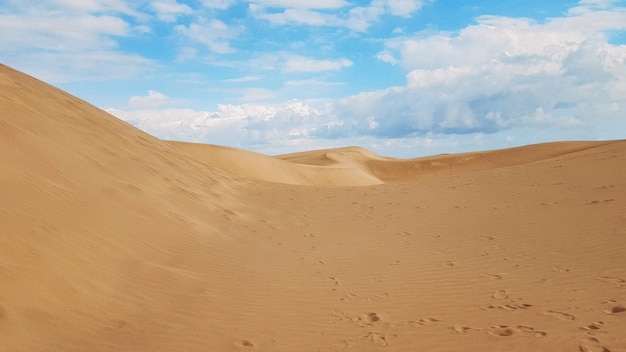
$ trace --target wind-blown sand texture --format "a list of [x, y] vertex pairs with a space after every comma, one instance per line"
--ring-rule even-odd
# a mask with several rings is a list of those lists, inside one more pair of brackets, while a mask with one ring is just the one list
[[551, 143], [504, 150], [403, 160], [381, 157], [361, 148], [352, 147], [271, 157], [224, 147], [162, 141], [136, 129], [81, 100], [5, 66], [0, 66], [0, 351], [623, 351], [626, 347], [626, 141]]

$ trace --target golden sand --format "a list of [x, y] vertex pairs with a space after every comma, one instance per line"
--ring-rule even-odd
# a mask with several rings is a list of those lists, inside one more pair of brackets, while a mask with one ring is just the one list
[[159, 140], [66, 93], [5, 66], [0, 67], [0, 351], [583, 351], [626, 351], [626, 141], [550, 143], [503, 150], [403, 160], [383, 157], [358, 147], [316, 151], [272, 157], [230, 148]]

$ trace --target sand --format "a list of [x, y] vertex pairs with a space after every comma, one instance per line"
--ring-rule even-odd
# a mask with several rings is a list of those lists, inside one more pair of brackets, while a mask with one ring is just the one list
[[0, 351], [614, 351], [626, 350], [626, 141], [548, 143], [503, 150], [403, 160], [383, 157], [358, 147], [316, 151], [272, 157], [225, 147], [164, 141], [148, 135], [81, 100], [5, 66], [0, 67]]

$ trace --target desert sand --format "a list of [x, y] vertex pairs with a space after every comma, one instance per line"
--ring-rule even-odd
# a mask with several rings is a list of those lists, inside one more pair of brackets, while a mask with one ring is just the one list
[[403, 160], [379, 156], [362, 148], [354, 147], [272, 156], [224, 147], [159, 140], [62, 91], [8, 67], [0, 65], [0, 351], [583, 351], [626, 351], [626, 141], [548, 143], [509, 149]]

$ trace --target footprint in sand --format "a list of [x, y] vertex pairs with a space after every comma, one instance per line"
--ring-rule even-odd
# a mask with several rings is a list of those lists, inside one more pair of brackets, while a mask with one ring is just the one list
[[369, 340], [379, 347], [387, 347], [389, 344], [389, 340], [393, 339], [394, 338], [398, 336], [394, 334], [384, 334], [376, 332], [369, 332], [368, 334], [361, 337], [361, 338], [365, 340]]
[[501, 274], [482, 274], [480, 275], [494, 280], [501, 280], [503, 277], [503, 275]]
[[401, 263], [401, 261], [399, 260], [395, 260], [393, 263], [387, 264], [388, 267], [400, 265]]
[[378, 313], [374, 312], [365, 313], [358, 316], [349, 316], [344, 313], [340, 311], [336, 310], [336, 312], [331, 314], [331, 320], [336, 321], [340, 321], [345, 319], [350, 321], [355, 324], [362, 327], [373, 326], [378, 325], [376, 324], [382, 323], [383, 319]]
[[494, 326], [487, 328], [487, 331], [490, 335], [502, 337], [506, 337], [514, 335], [515, 331], [514, 329], [508, 326], [504, 325], [497, 325], [499, 326]]
[[516, 327], [523, 335], [537, 337], [542, 337], [547, 335], [547, 333], [543, 331], [537, 330], [536, 330], [532, 327], [520, 325]]
[[520, 309], [528, 309], [532, 307], [532, 305], [530, 304], [523, 303], [519, 304], [515, 304], [511, 303], [510, 304], [500, 305], [491, 305], [484, 307], [480, 307], [483, 309], [503, 309], [510, 312], [514, 312]]
[[450, 328], [460, 334], [464, 334], [476, 329], [470, 327], [464, 326], [456, 325]]
[[611, 277], [601, 276], [596, 279], [600, 280], [604, 282], [613, 284], [617, 287], [621, 288], [626, 286], [626, 280], [622, 279], [623, 278]]
[[617, 314], [626, 312], [626, 307], [620, 305], [616, 305], [604, 310], [605, 313], [610, 314]]
[[605, 199], [603, 200], [594, 200], [588, 201], [585, 203], [589, 205], [596, 204], [609, 203], [614, 201], [614, 199]]
[[366, 314], [362, 317], [362, 321], [363, 321], [368, 325], [381, 321], [381, 317], [376, 313], [375, 312], [371, 312]]
[[444, 267], [455, 267], [456, 263], [452, 261], [446, 261], [441, 264]]
[[609, 349], [604, 346], [601, 345], [599, 340], [595, 337], [591, 336], [587, 336], [585, 340], [582, 340], [580, 345], [579, 346], [579, 351], [582, 352], [611, 352]]
[[249, 347], [254, 347], [254, 345], [251, 341], [244, 339], [241, 340], [236, 342], [235, 345], [238, 347], [246, 347], [251, 348]]
[[348, 301], [353, 301], [359, 298], [360, 297], [356, 294], [350, 292], [339, 299], [341, 301], [345, 301], [350, 300]]
[[579, 328], [581, 329], [589, 331], [595, 331], [599, 330], [603, 327], [604, 323], [603, 321], [596, 321], [596, 322], [589, 324], [585, 325]]
[[427, 317], [425, 318], [421, 318], [418, 320], [417, 321], [413, 320], [407, 322], [406, 325], [415, 326], [422, 326], [427, 325], [433, 323], [439, 322], [440, 320], [436, 318], [431, 317]]
[[332, 352], [339, 352], [344, 351], [349, 348], [349, 342], [346, 340], [342, 340], [335, 343], [331, 344], [327, 346], [327, 351]]
[[611, 352], [609, 349], [603, 346], [597, 346], [590, 347], [589, 345], [585, 344], [581, 345], [579, 345], [579, 351], [582, 352]]
[[339, 285], [340, 283], [335, 277], [331, 276], [329, 276], [328, 278], [327, 276], [327, 281], [335, 285]]
[[544, 311], [543, 314], [557, 318], [561, 320], [575, 320], [575, 316], [565, 313], [557, 311], [549, 310], [548, 311]]
[[494, 336], [503, 337], [508, 337], [513, 335], [518, 334], [535, 337], [542, 337], [547, 335], [545, 331], [536, 330], [532, 327], [522, 325], [518, 325], [516, 328], [505, 325], [496, 325], [498, 326], [493, 326], [486, 329], [489, 334]]
[[501, 289], [496, 291], [492, 294], [492, 298], [497, 299], [504, 299], [508, 298], [507, 290], [503, 289]]

